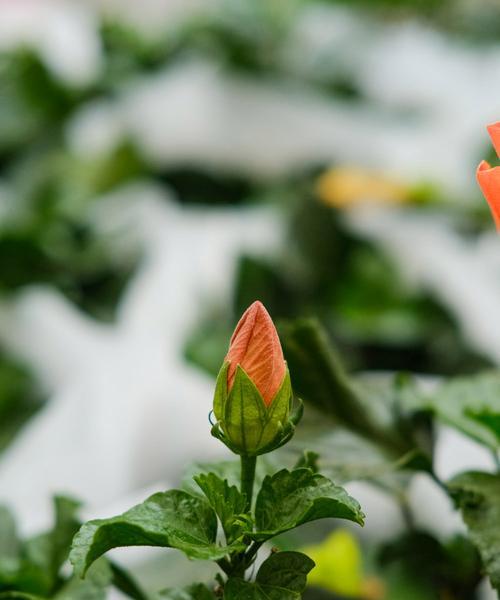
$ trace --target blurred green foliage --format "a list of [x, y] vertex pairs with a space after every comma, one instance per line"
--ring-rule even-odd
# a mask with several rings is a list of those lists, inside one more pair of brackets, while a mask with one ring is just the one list
[[261, 300], [276, 320], [310, 315], [318, 317], [334, 337], [344, 358], [351, 367], [357, 369], [408, 370], [414, 372], [446, 374], [474, 372], [491, 364], [488, 360], [471, 350], [460, 334], [456, 323], [443, 305], [434, 297], [406, 285], [388, 257], [372, 244], [350, 233], [343, 224], [340, 213], [321, 204], [312, 196], [298, 193], [294, 203], [291, 199], [292, 210], [287, 216], [288, 230], [281, 254], [267, 257], [245, 255], [240, 260], [233, 293], [233, 312], [228, 316], [219, 308], [208, 309], [206, 318], [193, 333], [186, 346], [187, 357], [212, 373], [216, 373], [225, 353], [228, 336], [235, 324], [234, 315], [239, 315], [256, 299]]
[[10, 443], [22, 426], [43, 404], [43, 397], [33, 377], [29, 371], [4, 353], [0, 353], [0, 453]]

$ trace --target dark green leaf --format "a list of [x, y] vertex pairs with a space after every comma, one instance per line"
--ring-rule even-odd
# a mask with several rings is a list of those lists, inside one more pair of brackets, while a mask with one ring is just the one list
[[450, 595], [454, 598], [474, 598], [476, 588], [482, 578], [480, 558], [476, 549], [466, 537], [458, 535], [444, 543], [426, 531], [412, 530], [383, 545], [379, 553], [379, 562], [384, 567], [392, 566], [397, 567], [408, 573], [409, 577], [416, 578], [430, 589], [435, 590], [434, 596]]
[[471, 539], [478, 549], [483, 563], [484, 568], [489, 577], [494, 588], [500, 591], [500, 476], [482, 472], [468, 472], [459, 475], [451, 480], [448, 485], [451, 493], [456, 500], [468, 529]]
[[285, 551], [272, 554], [264, 561], [259, 570], [256, 578], [256, 582], [262, 585], [274, 585], [292, 591], [301, 592], [306, 588], [307, 575], [315, 565], [313, 561], [306, 555], [298, 552], [289, 552]]
[[52, 532], [50, 532], [50, 547], [51, 565], [53, 576], [57, 576], [60, 568], [68, 558], [72, 540], [79, 528], [80, 522], [77, 517], [77, 512], [80, 507], [80, 503], [72, 498], [57, 496], [54, 498], [55, 516], [55, 523]]
[[52, 594], [59, 584], [59, 570], [68, 557], [72, 539], [79, 527], [79, 523], [75, 516], [79, 503], [72, 499], [63, 497], [54, 498], [55, 522], [52, 530], [29, 539], [23, 544], [22, 555], [22, 560], [13, 583], [18, 589], [30, 592], [35, 591], [41, 594], [48, 595]]
[[207, 474], [200, 474], [194, 477], [196, 482], [202, 490], [211, 506], [219, 518], [223, 528], [228, 543], [230, 543], [241, 535], [248, 527], [249, 519], [249, 515], [245, 514], [246, 499], [236, 486], [229, 486], [227, 480], [223, 480], [213, 473]]
[[15, 519], [10, 510], [4, 506], [0, 506], [0, 579], [3, 568], [11, 565], [16, 562], [19, 556], [20, 542], [17, 535]]
[[112, 548], [127, 546], [150, 546], [171, 547], [179, 549], [191, 558], [211, 560], [218, 560], [235, 548], [222, 547], [216, 544], [217, 522], [216, 514], [207, 502], [203, 499], [178, 490], [172, 490], [153, 495], [143, 503], [134, 507], [122, 515], [113, 518], [91, 521], [83, 525], [74, 539], [70, 559], [78, 575], [83, 576], [90, 565], [100, 556]]
[[318, 322], [312, 319], [300, 319], [280, 327], [280, 335], [291, 374], [295, 392], [302, 398], [333, 419], [338, 423], [399, 455], [408, 449], [395, 433], [378, 423], [373, 412], [370, 408], [374, 403], [363, 401], [362, 391], [352, 384], [335, 349]]
[[21, 365], [15, 362], [0, 352], [0, 451], [7, 447], [24, 424], [43, 404], [39, 391], [30, 372]]
[[267, 476], [257, 497], [255, 514], [257, 533], [252, 535], [257, 539], [265, 539], [294, 528], [302, 524], [322, 518], [342, 518], [363, 524], [364, 516], [357, 501], [348, 495], [342, 487], [336, 485], [324, 476], [312, 473], [310, 469], [300, 469], [289, 471], [285, 469], [272, 476]]
[[134, 600], [148, 600], [147, 594], [141, 589], [139, 585], [128, 571], [115, 563], [108, 560], [111, 569], [113, 586], [122, 592], [128, 597]]
[[270, 556], [262, 565], [259, 570], [255, 582], [248, 582], [241, 579], [229, 579], [225, 587], [224, 600], [300, 600], [306, 585], [307, 575], [314, 566], [314, 562], [305, 555], [297, 552], [281, 552]]

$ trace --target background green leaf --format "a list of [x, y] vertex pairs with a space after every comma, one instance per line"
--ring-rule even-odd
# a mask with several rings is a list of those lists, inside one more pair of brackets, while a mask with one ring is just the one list
[[362, 385], [355, 385], [346, 372], [335, 348], [318, 321], [311, 319], [300, 319], [280, 326], [280, 336], [291, 374], [294, 392], [322, 413], [328, 415], [335, 423], [348, 429], [377, 444], [393, 455], [399, 456], [411, 450], [414, 445], [412, 438], [400, 434], [394, 422], [388, 416], [385, 410], [381, 413], [382, 403], [373, 401], [373, 390]]
[[489, 577], [494, 588], [500, 591], [500, 476], [482, 472], [467, 472], [459, 475], [452, 479], [448, 484], [449, 489], [456, 500], [468, 529], [471, 539], [478, 549], [483, 563], [484, 568]]
[[470, 437], [492, 449], [496, 450], [500, 449], [500, 372], [487, 372], [477, 375], [450, 379], [441, 384], [435, 391], [422, 395], [422, 406], [432, 411], [444, 422], [454, 427]]

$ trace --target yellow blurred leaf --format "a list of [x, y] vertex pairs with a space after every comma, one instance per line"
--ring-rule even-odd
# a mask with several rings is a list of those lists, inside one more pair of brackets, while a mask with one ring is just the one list
[[411, 188], [383, 175], [357, 167], [344, 166], [330, 169], [321, 175], [316, 182], [316, 192], [320, 200], [327, 205], [339, 208], [343, 208], [358, 204], [374, 203], [391, 204], [398, 204], [410, 201], [411, 197]]

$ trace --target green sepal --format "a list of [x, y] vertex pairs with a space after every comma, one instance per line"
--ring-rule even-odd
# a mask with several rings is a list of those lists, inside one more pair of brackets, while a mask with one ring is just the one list
[[227, 398], [227, 373], [230, 365], [229, 361], [225, 361], [218, 374], [216, 382], [213, 405], [213, 411], [218, 422], [224, 419], [223, 414], [224, 408]]
[[265, 403], [259, 391], [251, 379], [240, 365], [237, 366], [235, 378], [231, 390], [227, 394], [227, 371], [229, 363], [225, 362], [219, 373], [217, 380], [214, 401], [214, 412], [217, 422], [212, 429], [212, 435], [220, 440], [235, 453], [251, 456], [262, 454], [271, 451], [287, 442], [293, 435], [295, 426], [302, 414], [302, 407], [290, 417], [292, 398], [292, 391], [289, 373], [287, 369], [281, 385], [268, 408]]
[[239, 364], [236, 369], [236, 373], [232, 387], [229, 393], [224, 406], [222, 425], [227, 436], [235, 446], [240, 447], [243, 453], [248, 455], [254, 453], [258, 450], [267, 419], [267, 408], [259, 391], [253, 382]]

